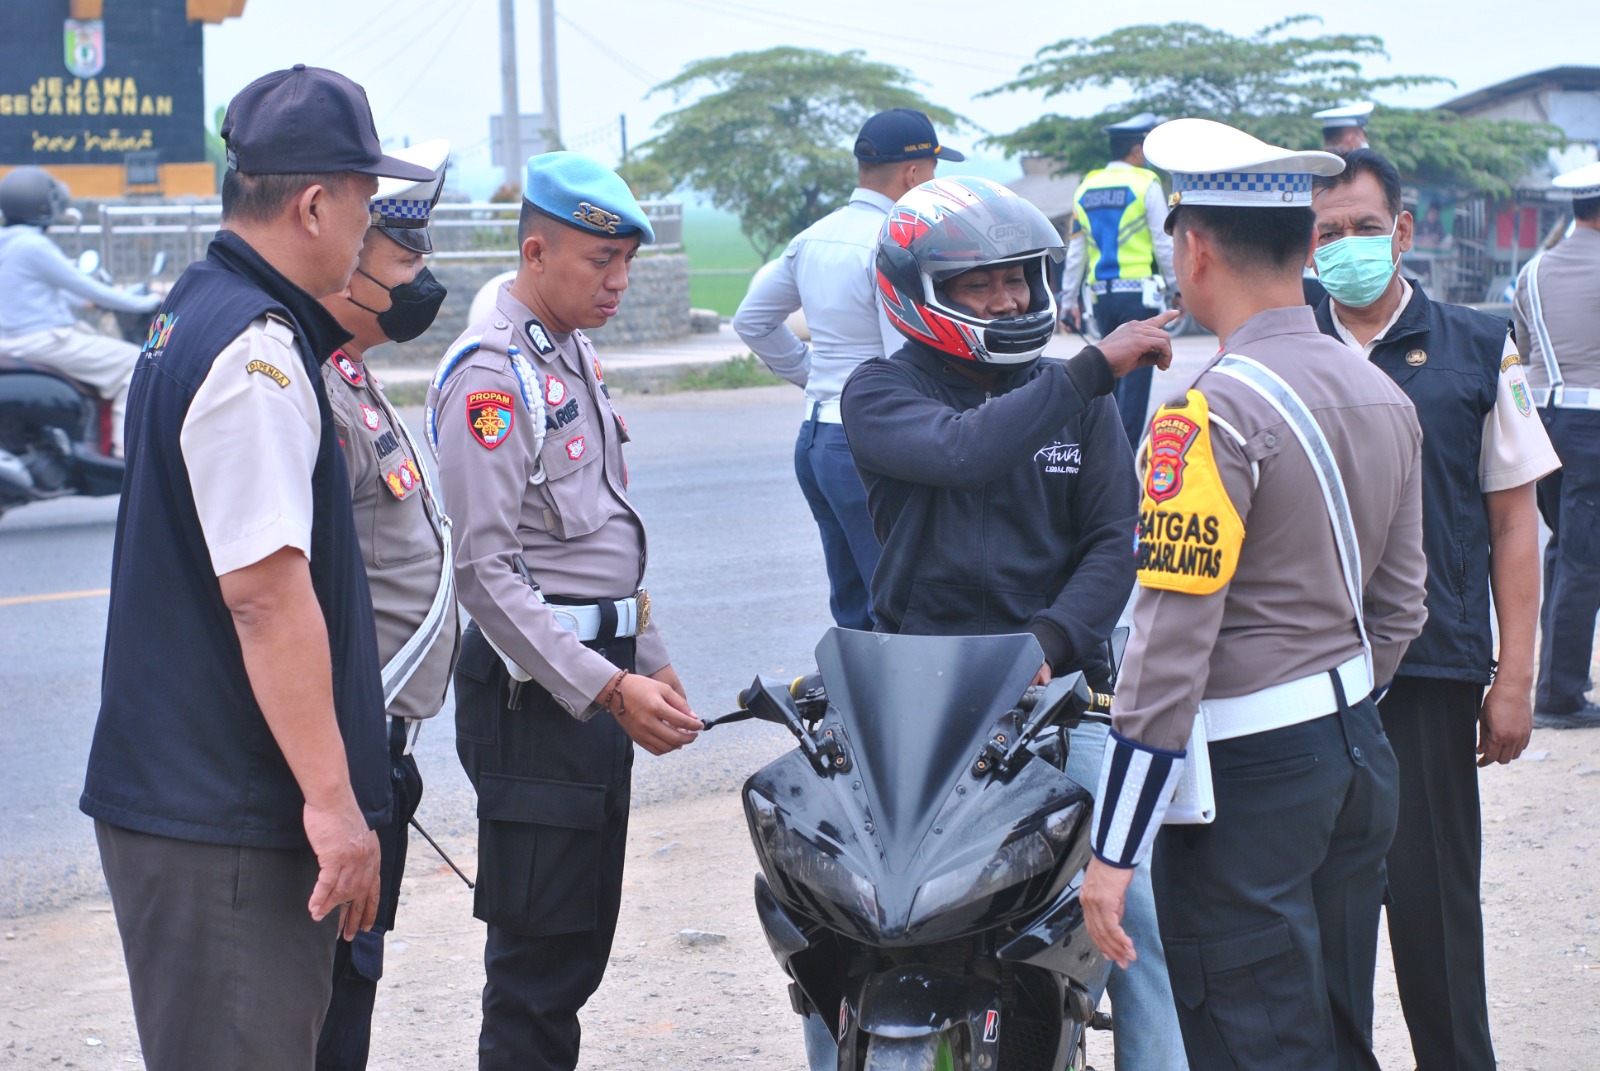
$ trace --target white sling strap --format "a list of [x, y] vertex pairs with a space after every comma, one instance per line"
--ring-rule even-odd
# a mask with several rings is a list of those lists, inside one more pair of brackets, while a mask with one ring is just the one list
[[1548, 384], [1546, 391], [1537, 392], [1548, 395], [1546, 399], [1538, 404], [1558, 407], [1562, 404], [1565, 387], [1564, 382], [1543, 315], [1542, 302], [1538, 284], [1538, 271], [1543, 254], [1533, 257], [1525, 268], [1531, 312], [1531, 326], [1537, 337]]
[[1324, 498], [1342, 567], [1347, 594], [1350, 600], [1371, 679], [1371, 648], [1364, 624], [1362, 566], [1353, 518], [1339, 466], [1320, 427], [1303, 401], [1284, 380], [1255, 360], [1235, 354], [1224, 354], [1212, 370], [1247, 385], [1262, 397], [1284, 418], [1310, 460]]
[[424, 465], [420, 463], [421, 455], [406, 425], [390, 407], [391, 423], [405, 439], [412, 456], [418, 460], [417, 468], [428, 513], [437, 526], [442, 544], [442, 558], [441, 571], [435, 594], [427, 614], [415, 632], [385, 665], [381, 672], [386, 707], [392, 703], [414, 674], [441, 634], [448, 609], [454, 600], [452, 523], [439, 507]]

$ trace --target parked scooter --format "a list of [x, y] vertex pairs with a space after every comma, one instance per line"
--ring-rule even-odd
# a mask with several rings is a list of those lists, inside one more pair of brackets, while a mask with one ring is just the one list
[[[0, 355], [0, 513], [19, 504], [73, 495], [98, 496], [118, 494], [122, 488], [123, 460], [110, 456], [113, 406], [92, 387], [56, 371]], [[142, 347], [146, 341], [154, 314], [115, 312], [116, 329], [125, 340]], [[78, 269], [109, 283], [109, 277], [101, 268], [99, 254], [90, 249], [78, 258]], [[150, 293], [165, 265], [165, 253], [157, 253], [147, 280], [131, 288], [135, 294]]]
[[753, 717], [788, 727], [800, 746], [754, 774], [742, 789], [747, 822], [762, 870], [755, 882], [756, 907], [770, 946], [789, 977], [792, 1008], [801, 1015], [817, 1013], [836, 1028], [840, 1071], [1029, 1071], [1084, 1067], [1084, 1032], [1110, 969], [1085, 931], [1079, 893], [1090, 852], [1091, 794], [1062, 773], [1069, 745], [1066, 729], [1085, 719], [1109, 721], [1110, 696], [1092, 692], [1080, 672], [1030, 688], [1044, 655], [1029, 635], [933, 638], [830, 629], [816, 649], [819, 672], [786, 687], [763, 677], [740, 696], [740, 711], [705, 722], [707, 727]]

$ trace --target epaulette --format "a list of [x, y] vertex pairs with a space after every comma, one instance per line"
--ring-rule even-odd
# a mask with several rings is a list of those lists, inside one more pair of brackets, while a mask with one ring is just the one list
[[[546, 432], [546, 420], [544, 394], [540, 388], [536, 369], [511, 341], [513, 330], [508, 320], [501, 318], [490, 322], [481, 333], [462, 338], [445, 353], [430, 381], [430, 397], [441, 397], [445, 383], [463, 359], [479, 350], [507, 355], [518, 382], [520, 396], [531, 420], [536, 439], [534, 452], [537, 459], [541, 453]], [[425, 410], [425, 431], [430, 448], [437, 458], [438, 450], [436, 408], [430, 404]], [[537, 462], [531, 481], [542, 484], [544, 478], [542, 465]]]

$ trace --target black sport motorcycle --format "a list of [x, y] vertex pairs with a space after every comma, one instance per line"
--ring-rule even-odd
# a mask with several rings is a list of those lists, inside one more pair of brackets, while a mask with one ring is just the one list
[[786, 686], [763, 677], [742, 694], [738, 712], [710, 720], [707, 727], [752, 717], [786, 726], [800, 745], [750, 777], [742, 790], [746, 818], [762, 871], [755, 879], [755, 904], [770, 947], [790, 978], [791, 1007], [801, 1015], [817, 1013], [836, 1028], [840, 1071], [1026, 1071], [1084, 1067], [1084, 1032], [1110, 969], [1085, 930], [1079, 892], [1090, 853], [1091, 794], [1062, 772], [1069, 744], [1066, 729], [1089, 717], [1108, 722], [1109, 696], [1092, 692], [1080, 672], [1030, 688], [1044, 656], [1032, 636], [947, 637], [891, 636], [834, 628], [816, 648], [819, 672]]
[[[111, 456], [113, 405], [91, 386], [56, 371], [0, 355], [0, 513], [19, 504], [75, 495], [100, 496], [119, 494], [122, 486], [124, 461]], [[127, 341], [142, 347], [147, 339], [153, 314], [114, 312], [116, 331]], [[109, 282], [95, 253], [91, 250], [79, 258], [79, 269]], [[165, 254], [156, 254], [148, 281], [130, 288], [132, 293], [146, 294], [165, 266]]]

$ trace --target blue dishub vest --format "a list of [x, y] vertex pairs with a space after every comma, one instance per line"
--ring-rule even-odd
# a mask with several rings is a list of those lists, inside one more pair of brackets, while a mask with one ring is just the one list
[[[1494, 664], [1490, 620], [1489, 531], [1479, 472], [1484, 420], [1495, 404], [1508, 321], [1472, 309], [1430, 301], [1420, 286], [1413, 284], [1414, 294], [1399, 319], [1373, 348], [1371, 360], [1399, 385], [1414, 404], [1423, 433], [1422, 451], [1423, 541], [1427, 565], [1426, 590], [1427, 622], [1421, 635], [1408, 647], [1397, 675], [1450, 679], [1487, 684]], [[1324, 298], [1315, 311], [1321, 331], [1338, 337], [1331, 318], [1330, 299]], [[1426, 358], [1416, 365], [1405, 358], [1417, 350]]]
[[349, 337], [332, 316], [231, 232], [223, 232], [177, 282], [163, 307], [165, 331], [153, 331], [133, 375], [127, 411], [126, 473], [117, 524], [100, 710], [80, 806], [86, 814], [119, 827], [184, 840], [264, 848], [303, 849], [302, 794], [254, 699], [231, 614], [223, 601], [192, 495], [179, 438], [189, 406], [219, 352], [269, 310], [292, 324], [304, 366], [289, 372], [308, 376], [317, 394], [322, 436], [312, 475], [313, 507], [310, 573], [329, 633], [335, 707], [357, 802], [371, 825], [386, 819], [390, 806], [385, 715], [371, 603], [351, 509], [348, 476], [317, 365]]

